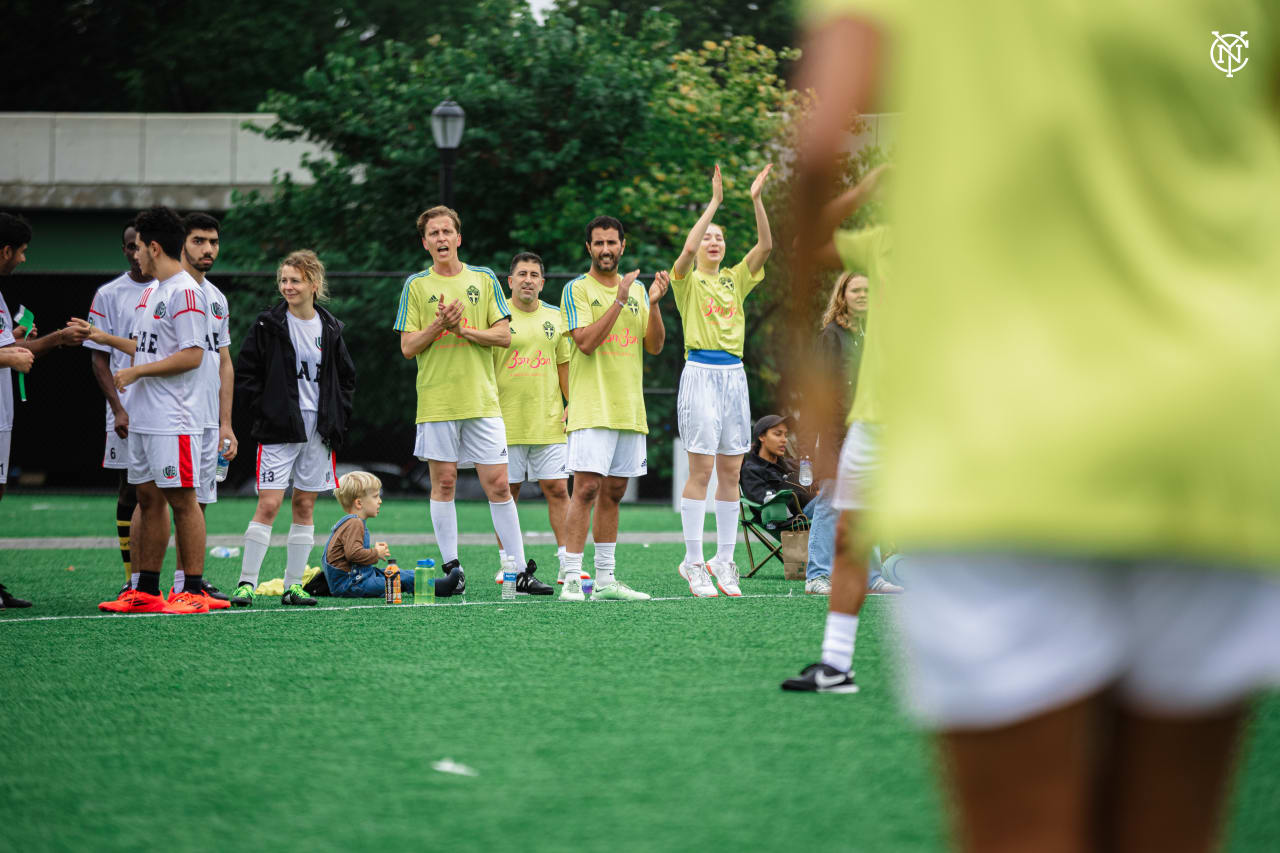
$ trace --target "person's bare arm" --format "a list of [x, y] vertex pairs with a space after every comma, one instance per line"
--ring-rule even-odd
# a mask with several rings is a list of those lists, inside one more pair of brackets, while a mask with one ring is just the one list
[[67, 327], [46, 335], [37, 337], [28, 336], [24, 341], [24, 346], [31, 351], [34, 357], [40, 357], [52, 350], [62, 346], [77, 346], [88, 337], [88, 332], [83, 332], [69, 324]]
[[773, 242], [769, 220], [762, 201], [762, 189], [772, 167], [772, 163], [766, 165], [754, 180], [750, 190], [754, 211], [757, 230], [757, 242], [747, 254], [745, 259], [750, 273], [754, 275], [762, 268], [770, 255], [773, 247]]
[[401, 354], [407, 359], [411, 359], [428, 349], [440, 337], [443, 332], [453, 330], [461, 320], [463, 309], [460, 299], [448, 305], [441, 305], [434, 320], [425, 329], [414, 332], [401, 332]]
[[681, 252], [671, 269], [677, 279], [683, 279], [693, 267], [703, 238], [723, 198], [722, 181], [719, 165], [715, 165], [712, 180], [712, 197], [704, 211], [689, 233]]
[[21, 373], [29, 372], [33, 364], [34, 356], [27, 348], [14, 345], [7, 345], [0, 349], [0, 368], [8, 367], [17, 370]]
[[112, 347], [132, 357], [136, 351], [136, 342], [131, 338], [126, 338], [113, 335], [93, 326], [83, 319], [73, 317], [68, 322], [68, 328], [83, 332], [85, 338], [99, 344]]
[[110, 369], [110, 354], [100, 351], [93, 351], [91, 355], [91, 371], [111, 410], [115, 425], [114, 430], [122, 438], [127, 438], [129, 421], [127, 412], [121, 402]]
[[823, 207], [818, 219], [817, 234], [821, 241], [812, 254], [816, 266], [821, 269], [840, 269], [843, 264], [834, 244], [834, 233], [840, 224], [875, 196], [882, 182], [882, 176], [890, 165], [883, 164], [869, 171], [857, 185], [841, 194]]
[[592, 355], [607, 336], [625, 304], [624, 296], [639, 274], [638, 269], [627, 274], [619, 285], [614, 300], [600, 318], [587, 326], [571, 330], [569, 333], [580, 351], [585, 355]]
[[565, 362], [557, 365], [559, 385], [563, 400], [567, 401], [569, 397], [568, 383], [569, 379], [569, 363]]
[[220, 347], [219, 352], [219, 375], [220, 379], [219, 396], [219, 449], [227, 438], [231, 443], [229, 450], [224, 453], [226, 460], [233, 460], [238, 452], [238, 441], [232, 428], [232, 410], [235, 379], [233, 363], [229, 353], [229, 347]]
[[203, 359], [204, 350], [200, 345], [185, 348], [163, 359], [157, 361], [129, 367], [116, 372], [114, 379], [117, 389], [122, 389], [141, 378], [149, 376], [161, 377], [174, 375], [196, 369]]
[[644, 346], [647, 353], [654, 355], [659, 354], [664, 346], [666, 334], [659, 303], [669, 286], [669, 275], [664, 271], [659, 271], [655, 275], [653, 284], [649, 287], [649, 316], [645, 334]]
[[459, 326], [453, 331], [461, 337], [479, 346], [507, 348], [510, 344], [511, 338], [509, 318], [502, 318], [485, 330], [472, 329], [464, 326]]

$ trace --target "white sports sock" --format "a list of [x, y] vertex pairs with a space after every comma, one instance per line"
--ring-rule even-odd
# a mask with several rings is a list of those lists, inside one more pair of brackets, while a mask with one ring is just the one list
[[430, 500], [430, 515], [434, 534], [444, 564], [458, 559], [458, 533], [456, 511], [454, 501], [440, 501]]
[[580, 576], [583, 562], [583, 554], [565, 552], [564, 566], [567, 578], [575, 578]]
[[705, 516], [705, 501], [682, 497], [680, 503], [680, 510], [684, 540], [686, 547], [686, 553], [685, 562], [690, 563], [700, 563], [704, 562], [702, 551], [704, 522]]
[[558, 560], [560, 569], [562, 571], [566, 568], [566, 558], [567, 552], [565, 546], [559, 546], [557, 549], [556, 556]]
[[821, 658], [821, 662], [843, 672], [852, 672], [852, 663], [855, 647], [859, 616], [830, 611], [827, 616]]
[[248, 583], [256, 588], [258, 584], [259, 574], [270, 544], [271, 530], [270, 526], [252, 521], [248, 525], [245, 535], [240, 583]]
[[609, 585], [615, 581], [614, 571], [615, 567], [615, 557], [616, 541], [606, 543], [595, 543], [594, 564], [596, 573], [595, 582], [597, 588]]
[[180, 569], [175, 569], [174, 575], [173, 588], [176, 592], [183, 592], [185, 585], [185, 572]]
[[715, 504], [717, 551], [715, 558], [717, 562], [732, 562], [738, 533], [738, 527], [739, 505], [737, 501], [729, 502], [716, 500]]
[[284, 583], [286, 591], [294, 584], [301, 584], [311, 551], [314, 545], [314, 525], [303, 525], [293, 524], [290, 528], [287, 541], [287, 553]]
[[516, 571], [523, 571], [526, 566], [522, 535], [515, 499], [509, 499], [502, 503], [489, 502], [492, 521], [496, 532], [504, 544], [505, 552], [516, 561]]
[[139, 578], [139, 572], [132, 572], [130, 579], [130, 584], [132, 589], [136, 590], [138, 586]]

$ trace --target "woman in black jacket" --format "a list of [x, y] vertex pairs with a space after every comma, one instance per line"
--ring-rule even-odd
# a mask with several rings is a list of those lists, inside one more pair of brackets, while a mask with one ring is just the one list
[[323, 264], [312, 251], [300, 249], [285, 257], [278, 270], [278, 287], [284, 301], [258, 315], [242, 345], [236, 365], [236, 398], [253, 414], [252, 435], [259, 442], [256, 476], [259, 503], [245, 535], [240, 582], [230, 602], [239, 606], [251, 606], [261, 567], [270, 543], [271, 526], [281, 506], [285, 489], [293, 482], [292, 523], [288, 537], [282, 605], [316, 605], [300, 585], [314, 541], [313, 509], [318, 492], [337, 488], [335, 451], [341, 447], [351, 413], [356, 378], [353, 364], [342, 337], [343, 324], [315, 302], [328, 300]]

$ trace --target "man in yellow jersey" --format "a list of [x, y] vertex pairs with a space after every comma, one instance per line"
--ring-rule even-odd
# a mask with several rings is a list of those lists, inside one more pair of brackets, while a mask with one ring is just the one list
[[433, 264], [405, 281], [394, 327], [401, 335], [401, 354], [417, 361], [417, 399], [415, 456], [429, 462], [431, 478], [430, 517], [446, 574], [459, 567], [457, 518], [454, 498], [458, 466], [475, 466], [489, 503], [494, 529], [517, 568], [528, 574], [517, 510], [508, 485], [506, 436], [497, 391], [492, 348], [505, 349], [510, 343], [509, 310], [497, 278], [490, 269], [463, 264], [456, 253], [462, 242], [460, 216], [450, 208], [437, 205], [420, 214], [416, 227]]
[[797, 168], [809, 188], [829, 170], [851, 111], [868, 106], [882, 44], [891, 52], [894, 107], [903, 110], [893, 199], [893, 299], [872, 328], [887, 327], [884, 468], [875, 493], [876, 524], [914, 555], [902, 621], [910, 707], [940, 733], [961, 843], [970, 850], [1208, 850], [1217, 846], [1241, 732], [1253, 695], [1280, 681], [1280, 459], [1273, 447], [1280, 428], [1280, 242], [1280, 126], [1276, 115], [1280, 52], [1258, 35], [1280, 29], [1280, 7], [1251, 0], [1173, 0], [1159, 5], [1105, 1], [1033, 4], [828, 0], [810, 20], [809, 80], [818, 87], [821, 118], [805, 129]]
[[620, 276], [617, 266], [626, 246], [623, 224], [611, 216], [598, 216], [586, 226], [586, 247], [592, 263], [589, 272], [571, 281], [562, 292], [561, 307], [565, 328], [576, 344], [570, 356], [568, 438], [568, 465], [575, 478], [566, 527], [567, 546], [565, 580], [560, 599], [584, 601], [580, 572], [593, 503], [596, 577], [592, 600], [643, 600], [651, 597], [628, 587], [614, 577], [619, 505], [629, 478], [647, 473], [646, 447], [647, 423], [642, 387], [643, 369], [641, 349], [653, 355], [661, 352], [666, 335], [658, 303], [670, 284], [666, 271], [658, 272], [648, 291], [637, 280], [639, 269]]
[[[508, 479], [514, 501], [518, 499], [522, 483], [528, 480], [537, 481], [547, 502], [550, 524], [556, 539], [560, 570], [558, 582], [564, 582], [564, 526], [569, 497], [563, 398], [567, 397], [571, 342], [564, 333], [559, 309], [538, 299], [545, 283], [542, 259], [532, 252], [520, 252], [512, 258], [507, 279], [511, 298], [511, 342], [507, 348], [493, 348], [498, 393], [506, 431]], [[549, 596], [554, 590], [529, 574], [522, 585], [518, 577], [517, 592]], [[502, 582], [501, 571], [495, 579]], [[506, 559], [505, 548], [500, 555]]]
[[[880, 398], [884, 361], [884, 329], [874, 323], [866, 334], [856, 393], [848, 417], [849, 426], [840, 453], [832, 505], [839, 513], [830, 581], [830, 597], [820, 662], [805, 667], [799, 676], [782, 682], [783, 690], [814, 692], [853, 693], [858, 691], [852, 667], [860, 611], [866, 597], [871, 540], [864, 534], [862, 514], [869, 506], [869, 485], [878, 472], [880, 458], [881, 420]], [[846, 271], [867, 275], [876, 310], [889, 298], [888, 268], [892, 252], [891, 231], [885, 225], [854, 232], [838, 231], [814, 251], [815, 262], [824, 267], [843, 267]], [[874, 193], [886, 166], [873, 169], [856, 187], [826, 207], [817, 227], [828, 234]]]
[[[689, 460], [689, 477], [682, 492], [681, 513], [687, 555], [677, 568], [695, 597], [717, 597], [716, 587], [730, 597], [740, 596], [737, 567], [733, 559], [738, 530], [738, 483], [744, 456], [751, 446], [750, 406], [746, 375], [742, 360], [746, 327], [744, 300], [764, 278], [763, 268], [772, 250], [772, 235], [761, 195], [772, 164], [765, 165], [750, 187], [758, 238], [739, 263], [722, 271], [727, 241], [722, 228], [712, 222], [724, 196], [719, 165], [712, 172], [712, 198], [690, 232], [670, 274], [675, 301], [683, 322], [686, 364], [682, 370], [677, 401], [678, 429]], [[712, 561], [704, 561], [702, 538], [707, 490], [713, 468], [718, 476], [715, 506], [717, 551]]]

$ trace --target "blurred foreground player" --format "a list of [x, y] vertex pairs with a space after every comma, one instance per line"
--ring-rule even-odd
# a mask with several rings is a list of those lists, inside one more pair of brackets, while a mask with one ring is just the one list
[[894, 104], [903, 111], [895, 203], [895, 299], [876, 322], [890, 327], [884, 465], [875, 507], [882, 529], [920, 559], [904, 603], [910, 704], [922, 721], [939, 730], [962, 845], [969, 850], [1206, 850], [1215, 847], [1249, 697], [1280, 680], [1280, 456], [1271, 449], [1280, 427], [1280, 300], [1279, 138], [1275, 113], [1278, 54], [1259, 44], [1231, 76], [1208, 60], [1216, 26], [1275, 32], [1280, 10], [1255, 2], [1174, 0], [1158, 10], [1136, 3], [1023, 4], [922, 2], [909, 8], [836, 0], [817, 4], [806, 59], [809, 82], [825, 93], [798, 162], [801, 202], [819, 195], [851, 112], [866, 107], [882, 47], [893, 57]]

